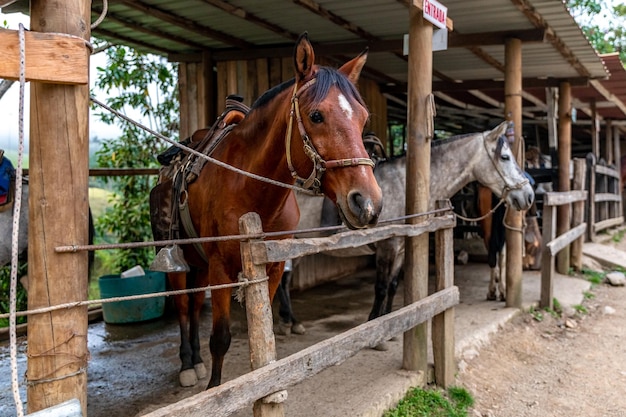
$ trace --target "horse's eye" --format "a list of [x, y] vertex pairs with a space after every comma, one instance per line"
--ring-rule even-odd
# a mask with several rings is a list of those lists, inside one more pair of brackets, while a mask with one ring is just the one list
[[507, 154], [502, 154], [501, 157], [501, 159], [505, 161], [509, 161], [510, 160], [510, 156]]
[[316, 110], [312, 112], [311, 112], [309, 116], [310, 120], [314, 123], [318, 124], [323, 122], [324, 120], [323, 116], [320, 111]]

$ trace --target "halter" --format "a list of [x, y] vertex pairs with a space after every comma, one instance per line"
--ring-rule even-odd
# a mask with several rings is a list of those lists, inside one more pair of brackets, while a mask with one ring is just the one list
[[[322, 157], [318, 152], [314, 146], [306, 131], [301, 117], [299, 105], [299, 97], [303, 91], [315, 83], [316, 79], [314, 78], [307, 82], [298, 89], [296, 82], [291, 101], [291, 106], [288, 127], [286, 133], [285, 140], [287, 164], [292, 176], [298, 185], [304, 189], [309, 190], [321, 195], [321, 180], [324, 172], [328, 169], [347, 167], [362, 165], [367, 165], [374, 168], [375, 164], [370, 158], [350, 158], [326, 161]], [[313, 163], [312, 173], [306, 178], [299, 176], [291, 160], [291, 142], [294, 116], [296, 120], [301, 138], [302, 137], [304, 152]]]
[[[496, 171], [501, 178], [505, 185], [504, 186], [501, 193], [501, 201], [504, 201], [507, 195], [510, 191], [522, 188], [529, 183], [529, 179], [525, 178], [521, 181], [515, 184], [511, 185], [508, 184], [506, 179], [495, 160], [492, 156], [488, 148], [487, 142], [483, 133], [483, 144], [493, 166]], [[500, 140], [500, 138], [497, 139]]]

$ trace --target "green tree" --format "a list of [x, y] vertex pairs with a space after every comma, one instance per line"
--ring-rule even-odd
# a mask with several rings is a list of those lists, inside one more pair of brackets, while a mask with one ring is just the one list
[[626, 5], [622, 2], [609, 2], [602, 0], [568, 0], [567, 4], [573, 17], [580, 26], [590, 42], [598, 52], [604, 53], [619, 52], [621, 62], [626, 62], [626, 32], [623, 30], [626, 23]]
[[[174, 139], [178, 131], [177, 64], [168, 63], [164, 58], [139, 52], [126, 46], [113, 46], [106, 49], [107, 65], [98, 69], [96, 86], [108, 95], [107, 104], [114, 109], [164, 135]], [[156, 181], [155, 177], [141, 176], [108, 177], [114, 195], [110, 200], [111, 205], [96, 222], [97, 231], [103, 236], [114, 236], [118, 242], [134, 242], [152, 239], [149, 212], [149, 193]], [[128, 122], [104, 110], [99, 110], [97, 114], [105, 123], [118, 125], [122, 132], [120, 137], [102, 141], [101, 149], [96, 153], [98, 166], [112, 168], [146, 168], [158, 166], [155, 156], [168, 144]], [[122, 271], [136, 265], [148, 266], [155, 252], [153, 248], [116, 250], [112, 255], [113, 269]]]

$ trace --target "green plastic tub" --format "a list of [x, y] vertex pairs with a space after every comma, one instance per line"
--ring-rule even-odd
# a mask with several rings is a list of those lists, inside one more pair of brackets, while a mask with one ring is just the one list
[[[101, 276], [98, 281], [102, 299], [117, 297], [145, 294], [165, 291], [165, 274], [162, 272], [151, 271], [147, 270], [145, 275], [123, 278], [118, 275], [109, 275]], [[102, 305], [104, 322], [113, 324], [138, 322], [157, 318], [162, 316], [164, 312], [165, 300], [165, 296], [108, 303]]]

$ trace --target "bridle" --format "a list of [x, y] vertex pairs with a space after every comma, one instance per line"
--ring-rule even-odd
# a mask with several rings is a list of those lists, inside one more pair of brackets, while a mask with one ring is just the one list
[[[525, 185], [529, 184], [529, 179], [525, 178], [521, 181], [512, 185], [509, 185], [504, 175], [499, 166], [496, 162], [495, 159], [491, 154], [488, 148], [487, 141], [483, 132], [483, 144], [493, 166], [496, 171], [504, 183], [505, 184], [502, 190], [501, 195], [501, 201], [505, 200], [506, 197], [509, 192], [523, 188]], [[499, 137], [498, 140], [502, 140]]]
[[[291, 106], [288, 127], [286, 132], [285, 141], [287, 164], [292, 176], [298, 185], [304, 189], [312, 191], [317, 194], [323, 194], [321, 191], [321, 180], [326, 170], [328, 169], [348, 167], [362, 165], [366, 165], [374, 168], [375, 164], [370, 158], [350, 158], [325, 161], [316, 149], [306, 131], [300, 114], [299, 97], [303, 91], [315, 83], [316, 79], [315, 77], [298, 88], [297, 83], [295, 84], [291, 101]], [[310, 175], [306, 178], [300, 176], [293, 165], [291, 158], [291, 143], [294, 117], [296, 119], [300, 135], [302, 139], [303, 143], [304, 152], [313, 163], [313, 167]]]

